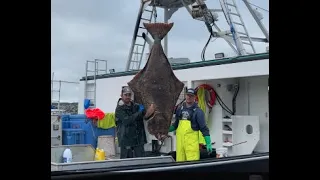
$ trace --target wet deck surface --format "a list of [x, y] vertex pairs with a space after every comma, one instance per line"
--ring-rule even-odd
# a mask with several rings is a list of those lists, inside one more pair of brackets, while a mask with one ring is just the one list
[[120, 154], [117, 154], [113, 157], [109, 159], [120, 159]]
[[[146, 153], [145, 151], [145, 156], [148, 157], [153, 157], [163, 155], [168, 155], [166, 153], [156, 154], [155, 154], [151, 152], [147, 151]], [[116, 154], [115, 156], [110, 158], [111, 159], [120, 159], [120, 154]]]

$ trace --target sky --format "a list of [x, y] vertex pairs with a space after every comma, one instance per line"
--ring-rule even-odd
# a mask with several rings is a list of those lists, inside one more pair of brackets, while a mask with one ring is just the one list
[[[78, 82], [81, 77], [85, 76], [85, 64], [87, 60], [99, 59], [108, 60], [107, 69], [115, 69], [115, 72], [124, 71], [127, 59], [140, 4], [140, 0], [51, 0], [51, 70], [54, 75], [55, 80]], [[201, 52], [209, 36], [203, 21], [193, 20], [185, 8], [182, 8], [173, 14], [169, 22], [174, 22], [174, 26], [169, 33], [168, 40], [168, 57], [181, 58], [189, 58], [191, 62], [201, 61]], [[241, 0], [235, 0], [249, 33], [253, 37], [265, 37], [244, 4]], [[219, 38], [208, 45], [206, 52], [206, 60], [214, 59], [214, 54], [223, 52], [228, 56], [234, 56], [233, 50], [230, 47], [223, 39]], [[60, 101], [77, 102], [80, 92], [79, 85], [62, 83], [61, 88]], [[223, 14], [219, 13], [217, 25], [224, 30], [229, 29]], [[251, 0], [251, 3], [269, 11], [269, 1]], [[221, 8], [218, 0], [207, 0], [206, 3], [210, 9], [217, 9]], [[262, 14], [264, 18], [262, 21], [265, 27], [269, 30], [269, 12], [259, 10]], [[257, 52], [265, 52], [267, 43], [254, 43]], [[157, 22], [163, 21], [163, 9], [157, 8], [158, 17]], [[53, 99], [57, 99], [59, 93], [53, 93]], [[58, 89], [58, 84], [54, 82], [54, 90]]]

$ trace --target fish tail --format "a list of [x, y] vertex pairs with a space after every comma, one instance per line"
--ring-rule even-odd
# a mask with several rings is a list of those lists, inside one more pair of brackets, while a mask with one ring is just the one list
[[171, 29], [173, 27], [173, 23], [144, 23], [143, 22], [144, 26], [151, 35], [155, 41], [161, 41], [167, 34]]

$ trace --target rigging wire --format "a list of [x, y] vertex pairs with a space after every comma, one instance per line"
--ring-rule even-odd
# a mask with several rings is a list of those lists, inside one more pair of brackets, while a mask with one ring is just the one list
[[255, 7], [265, 11], [269, 13], [269, 10], [267, 10], [261, 7], [256, 5], [249, 2], [247, 3]]

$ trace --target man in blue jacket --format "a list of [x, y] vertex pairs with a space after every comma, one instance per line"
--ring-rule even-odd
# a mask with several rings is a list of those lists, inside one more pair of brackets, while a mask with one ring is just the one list
[[177, 108], [176, 113], [176, 120], [173, 125], [169, 127], [169, 132], [176, 130], [176, 161], [192, 161], [200, 159], [199, 140], [199, 130], [201, 131], [205, 139], [206, 143], [207, 151], [212, 153], [212, 148], [210, 135], [209, 130], [206, 124], [204, 112], [200, 109], [195, 100], [196, 93], [194, 89], [188, 88], [186, 94], [186, 101], [181, 106]]

